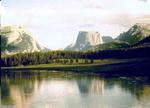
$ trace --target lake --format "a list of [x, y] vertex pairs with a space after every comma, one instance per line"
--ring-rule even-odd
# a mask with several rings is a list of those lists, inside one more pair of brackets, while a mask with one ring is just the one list
[[30, 70], [26, 71], [6, 71], [1, 72], [1, 85], [0, 89], [1, 93], [1, 108], [150, 108], [150, 79], [143, 77], [142, 78], [138, 77], [131, 78], [129, 77], [105, 77], [99, 74], [83, 72], [84, 73], [70, 72], [57, 71], [39, 70]]

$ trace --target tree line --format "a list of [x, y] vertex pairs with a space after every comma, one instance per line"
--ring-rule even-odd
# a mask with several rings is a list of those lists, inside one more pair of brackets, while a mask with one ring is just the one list
[[[94, 59], [110, 59], [108, 58], [115, 59], [121, 59], [138, 58], [143, 58], [145, 57], [150, 58], [150, 46], [145, 47], [144, 45], [144, 47], [123, 49], [109, 50], [98, 51], [92, 52], [91, 51], [87, 52], [71, 51], [59, 51], [41, 52], [25, 53], [21, 53], [9, 56], [5, 56], [1, 57], [0, 64], [1, 62], [1, 67], [17, 66], [22, 65], [27, 65], [44, 64], [59, 63], [66, 64], [79, 63], [79, 60], [82, 60], [85, 61], [81, 63], [85, 63], [94, 63]], [[90, 62], [89, 61], [90, 59]]]
[[[25, 65], [29, 65], [44, 64], [59, 63], [66, 64], [79, 63], [80, 58], [81, 59], [84, 60], [84, 63], [89, 63], [87, 59], [88, 59], [86, 53], [82, 52], [74, 51], [51, 51], [49, 52], [41, 52], [25, 53], [20, 53], [13, 55], [9, 56], [5, 56], [1, 57], [1, 66], [4, 67], [14, 66]], [[91, 60], [90, 63], [93, 63], [93, 60]]]

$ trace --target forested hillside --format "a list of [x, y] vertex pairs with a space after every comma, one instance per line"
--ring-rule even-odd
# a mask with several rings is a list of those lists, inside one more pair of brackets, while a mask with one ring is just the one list
[[1, 57], [1, 66], [3, 67], [12, 66], [27, 65], [44, 64], [57, 63], [70, 64], [74, 62], [78, 63], [79, 59], [84, 59], [85, 61], [85, 63], [87, 63], [87, 59], [90, 59], [92, 64], [94, 59], [122, 59], [139, 58], [150, 58], [150, 46], [149, 44], [147, 45], [133, 46], [126, 48], [117, 49], [113, 50], [105, 50], [94, 52], [91, 51], [89, 52], [70, 51], [58, 51], [42, 52], [24, 53], [17, 54], [10, 56], [5, 56]]

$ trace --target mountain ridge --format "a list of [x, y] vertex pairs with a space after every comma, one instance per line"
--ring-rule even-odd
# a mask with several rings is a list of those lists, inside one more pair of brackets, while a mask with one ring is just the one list
[[18, 53], [23, 52], [30, 52], [41, 51], [45, 51], [49, 49], [47, 48], [46, 48], [41, 45], [33, 38], [31, 33], [30, 32], [26, 30], [24, 26], [16, 25], [11, 25], [13, 26], [8, 26], [0, 27], [1, 32], [0, 33], [1, 37], [1, 41], [2, 51], [1, 50], [2, 55], [6, 55], [5, 54], [9, 55]]
[[120, 34], [115, 40], [118, 40], [128, 42], [129, 44], [133, 44], [145, 38], [150, 35], [150, 24], [140, 23], [136, 23], [136, 24], [132, 26], [129, 30]]
[[[150, 35], [150, 24], [140, 23], [136, 23], [138, 24], [133, 25], [129, 30], [123, 33], [122, 33], [114, 39], [112, 39], [108, 36], [107, 38], [112, 40], [108, 41], [110, 42], [105, 42], [102, 44], [97, 45], [93, 46], [90, 46], [85, 49], [86, 51], [90, 51], [90, 50], [94, 51], [101, 50], [107, 50], [111, 49], [114, 50], [112, 49], [126, 48], [131, 46], [139, 42], [140, 41], [144, 40], [146, 38]], [[105, 38], [103, 37], [102, 37], [103, 39]]]

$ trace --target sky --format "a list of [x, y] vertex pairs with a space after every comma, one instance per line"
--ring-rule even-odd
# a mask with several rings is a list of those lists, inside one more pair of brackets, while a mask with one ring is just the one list
[[54, 50], [60, 49], [64, 48], [70, 44], [75, 42], [79, 31], [97, 31], [103, 36], [110, 36], [114, 38], [121, 33], [126, 31], [132, 26], [137, 23], [150, 23], [150, 0], [2, 0], [0, 9], [1, 17], [1, 26], [21, 25], [25, 26], [27, 30], [31, 32], [33, 36], [38, 42], [44, 46]]

